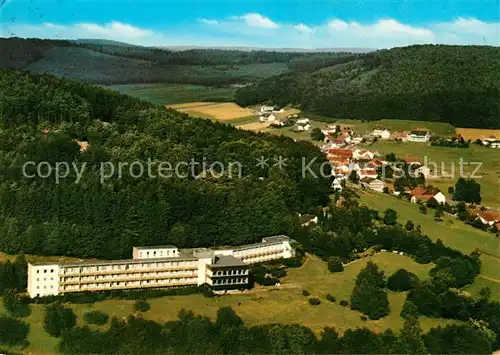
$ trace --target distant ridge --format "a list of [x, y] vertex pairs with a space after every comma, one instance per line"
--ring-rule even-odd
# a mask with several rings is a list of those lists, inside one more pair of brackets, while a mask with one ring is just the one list
[[217, 46], [159, 46], [154, 48], [165, 49], [173, 51], [181, 51], [195, 49], [210, 49], [227, 50], [250, 51], [264, 51], [287, 52], [297, 52], [314, 53], [337, 52], [364, 53], [372, 52], [377, 50], [375, 49], [351, 47], [353, 48], [317, 48], [313, 49], [299, 48], [267, 48], [259, 47]]

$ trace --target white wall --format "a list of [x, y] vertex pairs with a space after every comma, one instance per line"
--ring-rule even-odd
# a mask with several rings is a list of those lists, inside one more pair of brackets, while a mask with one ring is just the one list
[[41, 296], [56, 295], [59, 293], [59, 271], [60, 269], [58, 264], [36, 265], [28, 264], [28, 292], [31, 297]]

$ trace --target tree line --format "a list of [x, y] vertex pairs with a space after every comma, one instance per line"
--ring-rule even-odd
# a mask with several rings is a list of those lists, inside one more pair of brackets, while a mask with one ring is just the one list
[[470, 324], [434, 328], [423, 336], [417, 317], [407, 316], [403, 328], [399, 334], [390, 330], [377, 334], [366, 328], [349, 329], [341, 335], [333, 328], [329, 327], [324, 328], [318, 337], [310, 328], [296, 324], [275, 324], [247, 326], [231, 307], [223, 307], [218, 310], [215, 320], [184, 310], [179, 311], [177, 319], [161, 324], [143, 318], [139, 315], [132, 315], [124, 319], [112, 318], [108, 329], [104, 331], [92, 329], [87, 325], [75, 326], [76, 317], [71, 310], [60, 305], [47, 306], [44, 322], [46, 330], [54, 337], [59, 337], [58, 350], [64, 354], [165, 354], [263, 354], [342, 354], [349, 353], [392, 354], [407, 353], [418, 354], [447, 352], [484, 354], [491, 351], [491, 345], [485, 332]]

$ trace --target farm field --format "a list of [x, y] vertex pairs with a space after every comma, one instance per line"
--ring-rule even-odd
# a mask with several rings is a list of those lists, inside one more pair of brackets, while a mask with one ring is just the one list
[[160, 105], [167, 105], [198, 101], [214, 101], [227, 102], [233, 100], [236, 89], [233, 87], [216, 87], [196, 85], [174, 84], [163, 83], [161, 84], [135, 84], [113, 85], [105, 87], [115, 91]]
[[[455, 166], [455, 179], [428, 179], [428, 183], [439, 188], [448, 198], [452, 198], [448, 192], [448, 186], [454, 186], [460, 172], [459, 164], [461, 158], [465, 162], [475, 163], [480, 162], [481, 166], [476, 175], [482, 177], [475, 180], [481, 185], [482, 204], [488, 207], [500, 209], [500, 152], [494, 150], [486, 147], [471, 144], [469, 148], [455, 148], [431, 146], [429, 144], [408, 142], [404, 143], [399, 143], [392, 141], [384, 141], [380, 140], [368, 147], [375, 150], [382, 154], [394, 153], [399, 157], [404, 157], [405, 155], [421, 157], [422, 161], [426, 158], [429, 166], [433, 171], [432, 162], [437, 164], [437, 172], [445, 171], [452, 174], [452, 166]], [[463, 170], [465, 174], [471, 174], [474, 170], [477, 164], [466, 164]]]
[[470, 139], [474, 140], [479, 138], [480, 139], [484, 137], [493, 136], [499, 139], [500, 139], [500, 130], [498, 129], [494, 130], [486, 129], [480, 129], [460, 128], [456, 128], [456, 132], [462, 136], [467, 140]]
[[253, 111], [249, 109], [240, 107], [234, 103], [196, 102], [186, 103], [178, 105], [170, 105], [167, 107], [195, 116], [200, 117], [199, 113], [207, 117], [202, 118], [212, 118], [221, 121], [228, 121], [241, 118], [253, 116]]
[[[326, 263], [314, 256], [308, 255], [306, 261], [302, 267], [295, 269], [288, 269], [288, 275], [282, 279], [280, 287], [259, 287], [245, 293], [205, 299], [202, 295], [174, 296], [165, 297], [149, 300], [152, 309], [144, 314], [144, 318], [162, 322], [175, 319], [180, 309], [184, 308], [214, 318], [219, 307], [231, 306], [247, 325], [274, 323], [299, 323], [310, 327], [318, 333], [324, 326], [333, 326], [340, 332], [360, 326], [360, 313], [338, 305], [339, 300], [350, 300], [350, 295], [354, 286], [355, 278], [369, 259], [377, 264], [385, 271], [387, 277], [398, 269], [403, 267], [416, 274], [422, 279], [426, 278], [432, 265], [422, 265], [415, 262], [410, 257], [384, 252], [359, 260], [345, 267], [344, 272], [331, 274], [327, 269]], [[56, 339], [50, 337], [43, 331], [43, 305], [32, 305], [32, 315], [25, 319], [32, 325], [29, 337], [30, 345], [23, 352], [34, 354], [52, 354], [57, 343]], [[392, 313], [379, 320], [369, 320], [361, 324], [377, 332], [390, 328], [396, 331], [402, 327], [403, 321], [399, 315], [407, 293], [388, 292]], [[112, 316], [123, 317], [133, 313], [133, 300], [108, 300], [91, 305], [71, 305], [78, 317], [78, 322], [82, 324], [82, 314], [90, 310], [100, 310]], [[449, 320], [421, 317], [420, 322], [424, 331], [436, 326], [454, 322]], [[307, 302], [310, 297], [319, 297], [323, 303], [314, 307]], [[324, 298], [329, 293], [336, 297], [337, 303], [331, 303]], [[302, 296], [302, 289], [311, 292], [309, 297]]]
[[478, 292], [481, 288], [474, 284], [481, 283], [494, 284], [493, 287], [497, 289], [500, 288], [500, 239], [496, 237], [491, 233], [485, 232], [468, 225], [448, 215], [445, 215], [442, 222], [435, 222], [432, 211], [425, 215], [418, 212], [418, 205], [385, 194], [370, 192], [361, 192], [361, 202], [372, 208], [382, 212], [387, 209], [391, 208], [397, 211], [400, 223], [404, 223], [408, 220], [412, 220], [416, 225], [420, 225], [423, 233], [427, 235], [434, 240], [441, 239], [445, 245], [458, 250], [464, 253], [469, 253], [478, 248], [482, 252], [481, 259], [482, 262], [481, 273], [473, 284], [468, 287]]

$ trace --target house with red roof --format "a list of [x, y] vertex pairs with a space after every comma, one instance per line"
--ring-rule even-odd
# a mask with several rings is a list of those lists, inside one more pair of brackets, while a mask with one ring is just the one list
[[500, 222], [500, 214], [490, 210], [485, 210], [487, 211], [481, 211], [477, 213], [477, 218], [484, 224], [491, 226]]

